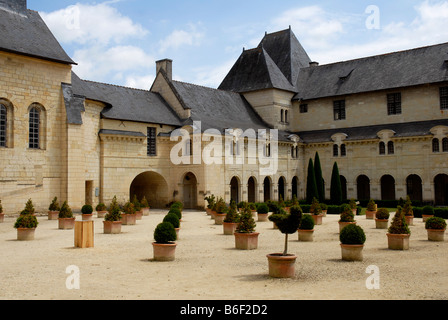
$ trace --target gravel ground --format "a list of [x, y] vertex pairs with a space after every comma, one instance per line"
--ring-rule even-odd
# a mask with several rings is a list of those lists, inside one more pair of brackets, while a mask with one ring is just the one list
[[[152, 262], [152, 250], [153, 232], [157, 224], [161, 222], [167, 211], [153, 210], [150, 216], [145, 217], [134, 226], [123, 226], [123, 233], [119, 235], [103, 235], [102, 219], [95, 219], [95, 247], [90, 249], [74, 249], [74, 232], [58, 230], [57, 221], [48, 221], [46, 217], [40, 217], [35, 240], [30, 242], [16, 242], [16, 231], [13, 227], [15, 219], [8, 216], [0, 227], [0, 268], [2, 276], [0, 283], [0, 299], [5, 300], [197, 300], [419, 300], [446, 300], [448, 296], [448, 242], [428, 242], [422, 219], [417, 219], [411, 229], [412, 233], [409, 251], [392, 251], [387, 249], [386, 230], [375, 230], [375, 222], [362, 216], [357, 218], [358, 224], [364, 228], [367, 238], [363, 262], [342, 262], [339, 241], [338, 216], [327, 216], [322, 226], [316, 226], [315, 241], [311, 243], [299, 242], [297, 234], [290, 237], [289, 252], [298, 255], [295, 279], [273, 279], [268, 276], [267, 254], [283, 251], [284, 236], [277, 230], [273, 230], [271, 222], [259, 222], [256, 229], [260, 234], [258, 249], [253, 251], [241, 251], [234, 249], [234, 236], [223, 236], [222, 226], [215, 226], [213, 220], [203, 212], [189, 211], [185, 212], [174, 262]], [[72, 265], [77, 266], [80, 272], [80, 290], [70, 290], [66, 288], [67, 268]], [[368, 290], [365, 283], [370, 275], [365, 270], [372, 265], [379, 267], [380, 289]]]

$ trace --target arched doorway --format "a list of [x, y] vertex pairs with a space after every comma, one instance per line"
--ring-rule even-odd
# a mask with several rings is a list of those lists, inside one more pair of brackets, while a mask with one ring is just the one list
[[278, 199], [280, 202], [280, 197], [284, 200], [288, 200], [285, 197], [285, 187], [286, 182], [284, 177], [280, 177], [278, 183], [278, 193], [279, 199]]
[[233, 177], [231, 181], [230, 188], [231, 186], [231, 200], [235, 201], [238, 204], [240, 202], [239, 189], [239, 181], [237, 177]]
[[435, 195], [435, 204], [438, 206], [447, 206], [448, 204], [448, 175], [444, 174], [439, 174], [441, 175], [437, 175], [434, 181]]
[[370, 180], [367, 176], [363, 175], [362, 175], [358, 177], [357, 182], [357, 194], [358, 200], [370, 200], [371, 197], [370, 192]]
[[160, 174], [153, 172], [144, 172], [137, 176], [132, 183], [130, 189], [130, 200], [135, 196], [141, 201], [145, 196], [148, 201], [151, 207], [156, 208], [164, 208], [170, 202], [170, 198], [168, 192], [168, 185], [165, 179]]
[[192, 173], [191, 172], [186, 174], [183, 180], [183, 200], [184, 208], [187, 209], [196, 209], [197, 207], [197, 180], [196, 176]]
[[407, 178], [406, 182], [407, 188], [407, 195], [409, 196], [412, 201], [418, 201], [422, 202], [423, 200], [422, 183], [422, 179], [417, 175], [411, 175]]
[[257, 201], [256, 196], [256, 182], [254, 177], [251, 177], [248, 182], [248, 202], [253, 203], [254, 203]]
[[343, 200], [347, 200], [348, 199], [347, 186], [347, 180], [344, 176], [340, 176], [341, 185], [342, 193], [342, 198]]
[[269, 177], [266, 177], [264, 180], [264, 200], [265, 202], [271, 200], [271, 181]]
[[395, 179], [390, 175], [386, 175], [381, 178], [381, 199], [384, 200], [396, 200], [396, 198]]
[[292, 181], [292, 196], [294, 199], [294, 195], [298, 200], [299, 198], [299, 181], [298, 177], [294, 177]]

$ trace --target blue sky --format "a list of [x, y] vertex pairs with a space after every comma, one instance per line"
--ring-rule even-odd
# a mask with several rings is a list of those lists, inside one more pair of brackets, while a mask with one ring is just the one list
[[[28, 8], [39, 12], [69, 55], [79, 64], [73, 70], [83, 79], [145, 89], [149, 89], [155, 77], [155, 61], [166, 58], [173, 59], [173, 73], [176, 80], [212, 87], [217, 87], [240, 55], [243, 49], [256, 47], [266, 32], [273, 32], [285, 29], [290, 26], [312, 59], [324, 64], [414, 48], [448, 41], [448, 0], [340, 1], [302, 1], [228, 0], [224, 1], [210, 0], [179, 1], [117, 0], [104, 1], [40, 0], [28, 0]], [[376, 11], [365, 11], [371, 4]]]

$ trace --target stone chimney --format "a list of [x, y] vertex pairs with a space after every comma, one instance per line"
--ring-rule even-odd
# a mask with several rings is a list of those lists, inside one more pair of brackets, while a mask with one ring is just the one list
[[164, 70], [169, 80], [172, 80], [172, 65], [173, 61], [169, 59], [164, 59], [162, 60], [156, 61], [156, 75], [158, 74], [160, 70]]
[[311, 67], [315, 67], [319, 66], [319, 63], [314, 61], [312, 62], [310, 62], [309, 65]]
[[0, 0], [0, 9], [24, 15], [27, 15], [27, 0]]

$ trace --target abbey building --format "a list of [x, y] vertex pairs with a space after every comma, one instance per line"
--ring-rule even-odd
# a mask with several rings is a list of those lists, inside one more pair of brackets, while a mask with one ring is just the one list
[[[166, 59], [158, 61], [155, 67], [157, 77], [149, 89], [141, 90], [94, 82], [79, 78], [71, 69], [76, 63], [64, 51], [37, 12], [27, 9], [26, 1], [0, 0], [0, 157], [0, 197], [5, 213], [20, 211], [28, 199], [32, 198], [37, 210], [46, 211], [53, 197], [68, 201], [73, 209], [79, 209], [85, 204], [107, 203], [116, 195], [121, 202], [135, 195], [147, 198], [153, 207], [163, 207], [171, 201], [180, 200], [189, 208], [204, 207], [204, 196], [212, 194], [229, 200], [259, 202], [277, 198], [305, 197], [307, 166], [309, 160], [319, 151], [328, 198], [333, 164], [338, 162], [346, 198], [390, 200], [410, 195], [412, 199], [448, 206], [448, 43], [321, 66], [311, 60], [291, 29], [265, 35], [257, 47], [243, 52], [217, 90], [178, 81], [172, 78], [173, 61]], [[191, 162], [173, 163], [173, 150], [180, 145], [178, 156], [191, 159], [200, 154], [219, 154], [216, 143], [212, 153], [209, 145], [221, 135], [222, 155], [242, 156], [242, 162]], [[275, 158], [275, 170], [265, 172], [258, 153], [269, 159]], [[259, 132], [277, 133], [274, 153], [268, 140], [261, 136]], [[226, 138], [232, 130], [256, 133], [252, 136]], [[249, 152], [254, 146], [263, 152]]]

